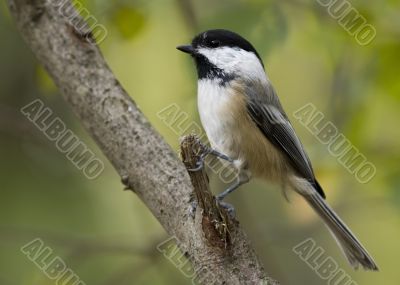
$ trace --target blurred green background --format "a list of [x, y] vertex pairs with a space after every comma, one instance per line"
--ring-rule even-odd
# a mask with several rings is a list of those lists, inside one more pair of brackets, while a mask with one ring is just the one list
[[[197, 33], [210, 28], [228, 28], [241, 34], [253, 43], [263, 58], [269, 75], [313, 163], [316, 174], [328, 197], [328, 201], [352, 229], [376, 260], [382, 272], [377, 273], [354, 271], [348, 266], [326, 228], [304, 202], [294, 197], [287, 203], [276, 186], [260, 181], [253, 181], [227, 199], [236, 206], [237, 215], [269, 273], [283, 284], [326, 284], [291, 249], [297, 244], [311, 236], [358, 284], [399, 284], [400, 228], [400, 148], [400, 79], [400, 1], [351, 0], [352, 5], [377, 29], [377, 37], [368, 46], [360, 46], [316, 1], [294, 0], [281, 1], [251, 0], [190, 1], [180, 0], [138, 0], [124, 1], [88, 0], [81, 3], [107, 28], [108, 35], [101, 47], [105, 57], [117, 77], [147, 117], [174, 149], [178, 149], [179, 136], [157, 117], [157, 112], [175, 102], [198, 123], [196, 100], [196, 75], [192, 61], [174, 48], [179, 44], [187, 43]], [[0, 4], [0, 210], [0, 285], [38, 285], [54, 284], [18, 249], [35, 238], [41, 238], [87, 284], [191, 284], [157, 249], [155, 245], [169, 237], [133, 192], [123, 192], [119, 177], [108, 162], [104, 173], [95, 180], [87, 180], [19, 110], [34, 99], [41, 98], [103, 161], [107, 161], [82, 127], [18, 33], [10, 16], [4, 0]], [[292, 112], [311, 102], [377, 167], [377, 174], [368, 184], [361, 184], [329, 154], [326, 147], [293, 118]], [[225, 186], [215, 176], [211, 176], [214, 192], [221, 192]]]

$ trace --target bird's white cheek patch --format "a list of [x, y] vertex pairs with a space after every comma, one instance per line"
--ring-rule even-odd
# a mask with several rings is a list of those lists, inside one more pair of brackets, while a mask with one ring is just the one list
[[229, 74], [235, 74], [247, 78], [256, 78], [260, 80], [265, 81], [266, 77], [263, 67], [257, 56], [253, 53], [237, 48], [225, 47], [213, 49], [207, 48], [200, 48], [199, 53], [206, 57], [210, 62], [218, 68]]

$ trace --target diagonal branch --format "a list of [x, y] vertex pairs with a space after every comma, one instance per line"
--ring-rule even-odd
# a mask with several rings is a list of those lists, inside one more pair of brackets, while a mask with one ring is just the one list
[[[194, 188], [183, 164], [162, 138], [153, 128], [117, 80], [104, 60], [97, 46], [87, 41], [91, 33], [83, 33], [61, 14], [57, 3], [62, 3], [64, 9], [73, 9], [69, 1], [23, 0], [8, 0], [9, 8], [23, 37], [40, 62], [42, 63], [81, 122], [100, 147], [129, 188], [133, 189], [169, 234], [175, 236], [179, 242], [179, 247], [192, 262], [194, 268], [210, 273], [202, 278], [202, 284], [268, 284], [277, 284], [268, 279], [264, 270], [250, 246], [245, 235], [236, 222], [230, 231], [230, 246], [226, 248], [213, 245], [205, 237], [199, 217], [202, 213], [197, 210], [195, 220], [190, 215], [190, 199]], [[82, 19], [75, 15], [78, 19], [77, 23], [82, 23]]]

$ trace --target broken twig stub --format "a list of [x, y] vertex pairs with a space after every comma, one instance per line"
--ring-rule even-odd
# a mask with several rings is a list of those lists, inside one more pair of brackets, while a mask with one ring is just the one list
[[202, 213], [202, 227], [206, 238], [212, 245], [227, 249], [230, 243], [230, 234], [229, 229], [232, 222], [225, 210], [219, 206], [209, 187], [209, 180], [204, 167], [196, 171], [190, 171], [190, 169], [195, 169], [202, 153], [205, 151], [205, 147], [195, 135], [187, 135], [181, 141], [181, 153], [182, 159], [188, 171], [194, 190], [194, 201], [200, 209]]

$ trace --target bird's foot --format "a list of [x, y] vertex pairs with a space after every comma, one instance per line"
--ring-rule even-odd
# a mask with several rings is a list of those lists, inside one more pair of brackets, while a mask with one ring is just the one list
[[200, 155], [199, 159], [196, 163], [196, 167], [194, 168], [189, 168], [188, 171], [192, 172], [196, 172], [202, 170], [204, 167], [205, 156]]
[[224, 202], [221, 200], [217, 198], [216, 199], [216, 200], [219, 206], [225, 209], [231, 219], [234, 219], [236, 217], [236, 213], [235, 208], [231, 204]]
[[230, 158], [224, 154], [218, 151], [199, 142], [203, 150], [199, 157], [198, 161], [196, 162], [196, 166], [195, 168], [187, 169], [192, 172], [196, 172], [201, 170], [204, 168], [205, 160], [208, 155], [213, 155], [217, 157], [227, 161], [231, 163], [233, 163], [233, 159]]

